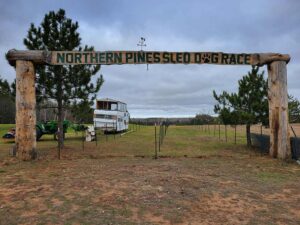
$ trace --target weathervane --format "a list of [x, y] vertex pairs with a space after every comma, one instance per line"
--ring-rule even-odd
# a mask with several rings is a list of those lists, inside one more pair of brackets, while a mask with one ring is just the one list
[[143, 47], [144, 47], [148, 46], [145, 44], [146, 39], [143, 37], [140, 38], [142, 39], [138, 42], [137, 46], [140, 46], [141, 47], [141, 51], [143, 51]]
[[[140, 46], [141, 47], [141, 51], [143, 51], [143, 47], [144, 47], [148, 46], [145, 44], [146, 39], [143, 37], [141, 37], [139, 42], [138, 42], [137, 46]], [[147, 65], [147, 72], [148, 70], [148, 63]]]

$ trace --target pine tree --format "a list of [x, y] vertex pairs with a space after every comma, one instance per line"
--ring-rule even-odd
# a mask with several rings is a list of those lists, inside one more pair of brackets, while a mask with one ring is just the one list
[[1, 75], [0, 77], [0, 96], [9, 96], [7, 97], [11, 96], [12, 92], [11, 88], [7, 80], [1, 78]]
[[74, 114], [74, 118], [77, 123], [93, 123], [93, 109], [90, 104], [89, 101], [82, 101], [79, 103], [75, 103], [71, 105], [70, 110], [72, 114], [73, 116]]
[[289, 100], [288, 104], [289, 112], [289, 122], [292, 123], [299, 123], [300, 121], [300, 103], [298, 99], [291, 95], [288, 95], [288, 100]]
[[[48, 65], [36, 65], [36, 86], [37, 100], [38, 102], [44, 99], [56, 100], [58, 108], [58, 113], [59, 135], [59, 151], [58, 155], [60, 158], [60, 148], [63, 147], [63, 127], [64, 111], [71, 103], [85, 101], [91, 102], [96, 98], [96, 94], [99, 90], [104, 81], [102, 75], [96, 79], [96, 83], [94, 85], [91, 81], [92, 77], [100, 70], [100, 66], [84, 65], [52, 66]], [[80, 51], [93, 51], [94, 47], [81, 47], [81, 39], [79, 34], [77, 31], [79, 27], [78, 22], [72, 22], [72, 20], [66, 17], [64, 9], [59, 9], [57, 12], [51, 11], [47, 14], [45, 16], [39, 27], [37, 27], [32, 23], [29, 28], [27, 36], [24, 40], [25, 46], [30, 50], [65, 51], [71, 51], [75, 50]]]
[[13, 100], [12, 91], [12, 90], [8, 81], [4, 79], [1, 78], [1, 75], [0, 78], [0, 123], [15, 123], [15, 105]]
[[238, 81], [239, 87], [237, 93], [232, 93], [230, 94], [225, 91], [218, 96], [214, 90], [213, 95], [218, 102], [215, 106], [215, 112], [220, 114], [220, 118], [224, 124], [246, 124], [247, 145], [250, 146], [251, 144], [250, 129], [251, 124], [260, 123], [264, 124], [268, 124], [268, 110], [267, 87], [267, 82], [264, 78], [264, 72], [259, 73], [259, 67], [252, 66], [252, 70], [248, 72], [248, 74], [242, 77], [242, 79]]

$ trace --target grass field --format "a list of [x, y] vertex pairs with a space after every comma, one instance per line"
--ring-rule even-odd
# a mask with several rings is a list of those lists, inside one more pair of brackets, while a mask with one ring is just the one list
[[68, 133], [61, 160], [57, 160], [56, 145], [51, 136], [44, 136], [37, 146], [39, 153], [38, 161], [22, 162], [8, 156], [8, 150], [13, 143], [1, 143], [0, 148], [0, 224], [300, 224], [300, 167], [294, 162], [287, 163], [272, 159], [253, 149], [246, 149], [244, 133], [238, 133], [237, 144], [234, 144], [233, 129], [228, 129], [228, 140], [226, 144], [223, 130], [220, 141], [217, 133], [214, 137], [213, 130], [205, 131], [195, 126], [170, 126], [157, 160], [153, 159], [154, 151], [154, 127], [143, 127], [139, 130], [123, 136], [118, 135], [100, 136], [97, 146], [95, 142], [85, 143], [81, 142], [81, 133]]

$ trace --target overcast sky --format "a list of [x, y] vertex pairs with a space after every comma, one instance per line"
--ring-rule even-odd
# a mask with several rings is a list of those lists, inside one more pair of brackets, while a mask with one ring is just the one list
[[[139, 50], [137, 44], [141, 36], [145, 37], [147, 46], [144, 50], [173, 51], [220, 51], [233, 53], [274, 52], [291, 54], [291, 61], [288, 65], [288, 92], [300, 100], [300, 0], [256, 0], [246, 1], [238, 0], [234, 1], [198, 0], [193, 1], [187, 0], [124, 0], [76, 1], [52, 0], [36, 1], [32, 0], [22, 1], [12, 0], [8, 1], [0, 0], [0, 76], [12, 82], [15, 77], [15, 70], [6, 63], [4, 55], [10, 49], [25, 49], [22, 38], [26, 37], [29, 26], [32, 22], [37, 26], [41, 23], [45, 14], [52, 10], [65, 9], [68, 17], [79, 23], [79, 32], [81, 36], [83, 45], [93, 45], [97, 51], [108, 50]], [[127, 103], [132, 117], [177, 116], [193, 116], [197, 113], [204, 113], [213, 114], [213, 106], [215, 102], [212, 96], [213, 89], [219, 92], [225, 90], [231, 92], [237, 90], [237, 81], [251, 69], [249, 66], [191, 65], [149, 65], [149, 71], [145, 65], [117, 65], [113, 66], [102, 66], [101, 73], [104, 77], [105, 82], [97, 96], [119, 99]]]

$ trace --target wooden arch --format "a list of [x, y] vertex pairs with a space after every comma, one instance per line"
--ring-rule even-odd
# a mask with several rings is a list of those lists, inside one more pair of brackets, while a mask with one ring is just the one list
[[7, 59], [11, 65], [16, 67], [16, 143], [17, 157], [23, 160], [30, 160], [36, 148], [36, 107], [35, 84], [35, 64], [61, 65], [94, 64], [108, 65], [135, 64], [208, 64], [231, 65], [247, 65], [268, 66], [268, 89], [269, 111], [270, 135], [270, 155], [275, 158], [288, 159], [291, 157], [291, 153], [289, 132], [288, 111], [287, 78], [287, 70], [286, 66], [290, 59], [290, 55], [273, 53], [255, 53], [251, 54], [245, 53], [236, 54], [219, 52], [169, 52], [147, 51], [107, 51], [97, 52], [61, 51], [41, 51], [31, 50], [27, 51], [11, 50], [6, 54]]

